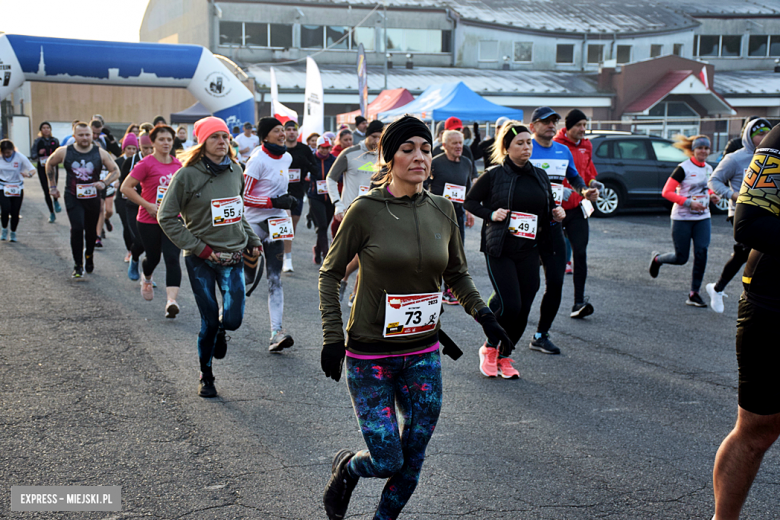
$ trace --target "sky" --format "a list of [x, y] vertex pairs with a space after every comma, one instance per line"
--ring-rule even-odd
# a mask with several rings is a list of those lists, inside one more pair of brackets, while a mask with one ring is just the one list
[[14, 34], [81, 39], [138, 42], [140, 25], [149, 0], [78, 0], [74, 2], [66, 0], [38, 0], [32, 1], [3, 1], [3, 14], [0, 18], [0, 31], [10, 34]]

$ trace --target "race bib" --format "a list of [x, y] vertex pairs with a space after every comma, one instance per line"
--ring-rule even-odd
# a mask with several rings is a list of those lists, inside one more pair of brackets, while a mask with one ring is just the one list
[[551, 183], [553, 197], [555, 204], [560, 205], [563, 201], [563, 192], [564, 188], [562, 184]]
[[584, 215], [586, 219], [590, 217], [594, 211], [594, 208], [592, 202], [586, 199], [583, 199], [581, 203], [582, 210]]
[[281, 240], [292, 240], [294, 236], [292, 221], [292, 217], [285, 217], [283, 218], [274, 218], [268, 219], [269, 234], [272, 240], [276, 241]]
[[39, 163], [41, 166], [45, 165], [48, 158], [49, 157], [39, 157]]
[[466, 190], [465, 186], [456, 185], [456, 184], [445, 183], [443, 194], [444, 197], [456, 203], [463, 203], [465, 200]]
[[3, 190], [5, 197], [19, 197], [21, 194], [22, 188], [20, 184], [5, 184]]
[[435, 330], [440, 316], [442, 297], [442, 293], [429, 293], [425, 294], [401, 295], [386, 295], [385, 302], [385, 310], [384, 337], [399, 337], [415, 335]]
[[529, 239], [535, 239], [537, 232], [537, 224], [538, 218], [536, 215], [512, 211], [510, 215], [509, 232], [512, 236]]
[[364, 185], [360, 185], [359, 188], [359, 195], [361, 195], [369, 192], [370, 190], [370, 186]]
[[327, 185], [327, 180], [317, 180], [316, 182], [317, 194], [328, 194]]
[[[223, 226], [237, 223], [241, 221], [243, 210], [243, 203], [241, 197], [231, 197], [233, 198], [215, 199], [211, 199], [212, 226]], [[161, 199], [160, 194], [158, 190], [158, 207]]]
[[531, 158], [531, 163], [536, 167], [543, 169], [549, 176], [560, 177], [565, 177], [569, 161], [566, 159], [535, 159]]
[[288, 181], [292, 183], [301, 181], [301, 173], [300, 169], [289, 169], [288, 172]]
[[[156, 203], [158, 210], [165, 194], [168, 188], [169, 187], [159, 186], [157, 188], [156, 199]], [[213, 204], [212, 207], [213, 209]]]
[[94, 185], [90, 184], [77, 184], [77, 198], [82, 199], [89, 199], [97, 197], [97, 189]]

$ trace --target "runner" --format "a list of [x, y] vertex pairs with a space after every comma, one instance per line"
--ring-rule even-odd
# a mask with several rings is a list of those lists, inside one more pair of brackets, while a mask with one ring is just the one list
[[332, 144], [328, 138], [323, 136], [318, 138], [315, 159], [319, 164], [317, 168], [312, 171], [309, 190], [307, 195], [310, 206], [310, 213], [315, 225], [315, 230], [317, 234], [317, 240], [312, 249], [313, 255], [313, 263], [319, 265], [329, 250], [328, 235], [328, 229], [334, 214], [334, 207], [329, 198], [326, 178], [336, 159], [330, 152]]
[[286, 151], [284, 126], [276, 118], [264, 117], [258, 123], [258, 136], [263, 144], [253, 155], [246, 168], [244, 195], [245, 216], [255, 233], [263, 242], [268, 284], [268, 307], [271, 325], [270, 352], [279, 352], [294, 345], [294, 339], [284, 331], [282, 324], [283, 320], [284, 298], [281, 276], [284, 248], [284, 238], [291, 237], [292, 223], [284, 210], [294, 208], [297, 203], [296, 198], [288, 194], [289, 167], [292, 162], [292, 156]]
[[[463, 135], [458, 130], [446, 130], [442, 136], [444, 153], [434, 157], [431, 163], [431, 176], [425, 181], [425, 187], [433, 194], [445, 197], [453, 203], [461, 237], [461, 242], [465, 243], [466, 213], [463, 208], [463, 204], [467, 191], [471, 188], [472, 178], [476, 178], [476, 170], [473, 163], [467, 158], [462, 156], [464, 148]], [[448, 286], [443, 295], [444, 304], [457, 305], [457, 300]]]
[[177, 135], [177, 139], [181, 142], [182, 146], [185, 151], [194, 146], [194, 142], [188, 139], [188, 131], [187, 126], [181, 125], [176, 129]]
[[[587, 249], [589, 238], [589, 226], [587, 216], [581, 205], [582, 197], [577, 193], [572, 192], [566, 201], [561, 204], [566, 213], [566, 217], [562, 223], [567, 241], [566, 258], [567, 262], [566, 273], [569, 268], [569, 246], [574, 258], [573, 272], [574, 292], [574, 303], [569, 317], [581, 319], [594, 313], [594, 308], [585, 295], [585, 287], [587, 276]], [[565, 117], [565, 128], [561, 128], [553, 140], [568, 147], [572, 155], [575, 167], [585, 183], [591, 188], [603, 189], [603, 184], [596, 181], [597, 171], [592, 161], [592, 146], [590, 140], [584, 138], [587, 126], [587, 117], [581, 110], [573, 109]], [[573, 189], [568, 180], [564, 179], [563, 184], [564, 188]]]
[[[140, 278], [139, 263], [140, 256], [144, 251], [137, 225], [137, 216], [139, 212], [139, 205], [128, 199], [122, 192], [121, 196], [125, 198], [125, 219], [132, 234], [132, 238], [131, 257], [128, 268], [128, 278], [133, 281], [138, 281]], [[120, 186], [138, 163], [145, 157], [154, 153], [154, 148], [148, 134], [144, 130], [139, 137], [140, 145], [140, 151], [134, 155], [129, 159], [124, 161], [121, 169]], [[140, 184], [136, 189], [137, 193], [141, 195]]]
[[[100, 191], [99, 195], [100, 199], [100, 214], [97, 226], [97, 237], [95, 247], [102, 248], [102, 238], [105, 238], [104, 224], [110, 233], [113, 229], [110, 218], [113, 214], [113, 200], [115, 193], [115, 188], [112, 183], [108, 183], [105, 189]], [[104, 130], [102, 116], [96, 115], [90, 123], [93, 135], [93, 140], [94, 144], [110, 152], [107, 138], [104, 134]], [[100, 175], [100, 180], [105, 180], [108, 174], [108, 170], [103, 168]], [[121, 155], [121, 150], [116, 155]]]
[[[127, 215], [127, 196], [120, 192], [119, 196], [115, 197], [115, 204], [116, 212], [119, 216], [123, 226], [123, 238], [127, 252], [124, 259], [124, 263], [128, 263], [132, 260], [133, 236], [133, 232], [129, 225]], [[120, 171], [120, 177], [118, 181], [120, 186], [126, 177], [123, 173], [123, 168], [125, 160], [131, 160], [138, 150], [138, 142], [134, 133], [128, 132], [125, 136], [122, 143], [123, 154], [115, 160]]]
[[[284, 124], [285, 136], [285, 144], [288, 152], [292, 157], [292, 162], [289, 168], [289, 176], [288, 193], [297, 199], [297, 205], [291, 210], [287, 210], [288, 215], [292, 218], [293, 233], [297, 233], [297, 224], [300, 219], [304, 204], [304, 196], [308, 187], [308, 179], [312, 172], [316, 171], [317, 165], [307, 145], [298, 142], [298, 126], [295, 121], [289, 120]], [[283, 272], [293, 272], [292, 259], [292, 240], [284, 240], [284, 251]]]
[[320, 134], [313, 132], [307, 137], [306, 138], [306, 143], [309, 147], [312, 152], [312, 153], [316, 153], [316, 151], [317, 145], [316, 147], [317, 140], [320, 136]]
[[355, 129], [353, 133], [353, 145], [358, 145], [361, 141], [365, 139], [368, 125], [368, 122], [366, 118], [360, 115], [355, 117]]
[[[761, 117], [750, 121], [744, 127], [742, 137], [742, 148], [725, 156], [720, 162], [711, 176], [708, 184], [710, 189], [721, 197], [729, 200], [729, 220], [733, 223], [736, 202], [743, 179], [745, 170], [748, 168], [755, 149], [771, 128], [769, 121]], [[710, 299], [711, 307], [715, 312], [722, 313], [724, 309], [723, 297], [726, 286], [739, 271], [748, 259], [750, 248], [741, 243], [735, 243], [733, 247], [734, 252], [726, 263], [717, 283], [706, 284], [706, 289]]]
[[358, 146], [353, 144], [353, 137], [352, 132], [348, 128], [344, 128], [338, 132], [338, 137], [336, 140], [336, 144], [331, 152], [334, 156], [338, 158], [342, 151], [354, 146]]
[[[439, 340], [445, 345], [444, 352], [457, 358], [460, 351], [438, 329], [442, 277], [449, 283], [469, 314], [482, 324], [485, 334], [509, 353], [508, 337], [481, 299], [469, 275], [453, 207], [446, 199], [424, 192], [423, 183], [430, 171], [432, 138], [426, 124], [411, 116], [405, 116], [390, 124], [382, 135], [382, 171], [374, 178], [377, 187], [355, 201], [348, 212], [319, 273], [319, 286], [324, 338], [321, 363], [325, 375], [339, 382], [346, 354], [347, 384], [367, 448], [356, 453], [345, 449], [336, 453], [323, 501], [328, 519], [343, 519], [352, 493], [360, 477], [387, 479], [374, 519], [396, 519], [416, 488], [428, 445], [441, 411], [442, 385]], [[360, 286], [347, 329], [346, 350], [339, 299], [339, 285], [347, 266], [357, 254], [360, 258]], [[400, 302], [412, 300], [419, 302], [404, 308]], [[419, 324], [418, 328], [401, 326], [400, 322]]]
[[484, 140], [479, 143], [480, 157], [482, 157], [484, 161], [484, 169], [485, 171], [493, 165], [491, 159], [496, 138], [503, 124], [507, 122], [509, 118], [503, 117], [499, 117], [495, 123], [495, 132], [494, 136]]
[[58, 199], [52, 200], [48, 190], [48, 179], [46, 178], [45, 165], [47, 159], [59, 146], [59, 141], [52, 136], [52, 131], [50, 123], [44, 122], [39, 125], [39, 133], [31, 148], [31, 159], [38, 159], [37, 171], [41, 186], [50, 215], [48, 222], [53, 224], [56, 220], [56, 213], [61, 212], [61, 207]]
[[260, 144], [260, 140], [258, 136], [252, 134], [252, 123], [246, 122], [243, 126], [243, 133], [237, 135], [234, 139], [238, 145], [241, 162], [246, 163], [249, 159], [253, 152]]
[[[126, 130], [125, 135], [132, 133], [138, 138], [140, 134], [141, 130], [139, 125], [134, 123], [131, 123]], [[124, 143], [124, 136], [123, 138], [123, 145]]]
[[689, 158], [677, 167], [666, 182], [662, 194], [668, 200], [675, 202], [671, 212], [672, 234], [675, 252], [665, 254], [653, 253], [649, 269], [651, 277], [656, 278], [662, 264], [683, 265], [687, 263], [692, 241], [694, 250], [694, 259], [692, 280], [687, 305], [698, 307], [707, 307], [699, 293], [706, 268], [708, 249], [711, 233], [710, 201], [717, 203], [721, 198], [716, 194], [708, 194], [708, 180], [713, 171], [711, 166], [705, 162], [711, 150], [710, 140], [707, 136], [701, 135], [690, 137], [677, 135], [675, 146], [681, 149]]
[[[564, 210], [557, 205], [553, 197], [550, 180], [542, 169], [534, 167], [530, 161], [533, 148], [532, 137], [529, 129], [517, 121], [507, 121], [498, 132], [491, 161], [497, 165], [478, 178], [467, 195], [464, 207], [483, 220], [481, 250], [485, 255], [488, 271], [494, 290], [489, 302], [490, 307], [509, 336], [513, 347], [522, 337], [534, 299], [540, 285], [539, 270], [540, 254], [552, 248], [552, 229], [558, 227], [550, 224], [553, 220], [560, 222], [565, 216]], [[481, 373], [488, 377], [519, 378], [519, 373], [512, 365], [513, 361], [498, 351], [497, 344], [489, 339], [479, 349]]]
[[[140, 206], [137, 216], [137, 227], [145, 252], [145, 257], [142, 263], [141, 294], [146, 301], [153, 301], [154, 291], [152, 283], [152, 274], [163, 256], [166, 268], [166, 288], [167, 302], [165, 308], [165, 318], [175, 318], [180, 309], [176, 301], [181, 283], [182, 274], [179, 260], [180, 250], [163, 231], [157, 220], [158, 207], [167, 190], [173, 175], [183, 166], [178, 160], [170, 155], [175, 135], [175, 131], [169, 126], [157, 125], [150, 134], [154, 149], [154, 153], [143, 158], [121, 184], [121, 192], [131, 201]], [[136, 187], [140, 183], [142, 195], [137, 194]]]
[[[366, 132], [366, 138], [359, 144], [346, 149], [337, 159], [328, 173], [327, 182], [328, 193], [335, 210], [334, 221], [337, 229], [351, 203], [362, 193], [368, 192], [377, 161], [377, 150], [384, 126], [381, 121], [375, 120], [368, 125]], [[341, 283], [340, 294], [342, 301], [347, 289], [349, 276], [358, 268], [358, 259], [357, 255], [348, 265]], [[343, 185], [340, 194], [338, 184], [343, 181]], [[354, 291], [350, 297], [350, 306], [354, 298]], [[334, 239], [337, 232], [333, 231]]]
[[75, 137], [74, 139], [75, 131], [75, 126], [81, 121], [79, 120], [74, 120], [71, 124], [72, 129], [72, 133], [61, 140], [60, 146], [66, 146], [75, 142]]
[[[72, 255], [75, 263], [72, 277], [78, 279], [84, 277], [84, 272], [91, 273], [94, 269], [93, 253], [97, 237], [97, 224], [100, 214], [100, 201], [98, 191], [106, 189], [106, 183], [111, 183], [119, 177], [119, 171], [115, 162], [107, 152], [93, 143], [92, 129], [87, 123], [79, 122], [75, 127], [75, 143], [58, 149], [47, 160], [46, 169], [50, 194], [55, 198], [60, 197], [56, 182], [56, 173], [59, 164], [63, 162], [66, 172], [64, 200], [71, 227], [70, 236]], [[103, 167], [109, 171], [107, 178], [101, 182], [100, 177]]]
[[777, 347], [777, 325], [780, 320], [780, 286], [777, 274], [780, 269], [780, 210], [774, 178], [780, 164], [780, 127], [776, 126], [758, 145], [745, 177], [736, 206], [734, 229], [735, 240], [752, 249], [742, 278], [744, 291], [739, 303], [737, 326], [736, 349], [739, 372], [738, 399], [738, 416], [735, 427], [722, 443], [715, 459], [713, 477], [715, 500], [715, 520], [728, 520], [737, 519], [766, 452], [780, 435], [780, 388], [777, 375], [780, 370], [780, 351]]
[[[578, 173], [571, 153], [567, 147], [552, 140], [556, 133], [556, 126], [561, 117], [549, 107], [539, 107], [533, 111], [530, 129], [534, 135], [531, 163], [536, 167], [544, 170], [552, 183], [562, 185], [564, 180], [568, 180], [573, 189], [563, 188], [563, 196], [556, 196], [556, 200], [567, 200], [570, 193], [578, 193], [588, 200], [586, 205], [592, 210], [592, 202], [598, 199], [598, 189], [588, 188]], [[549, 331], [560, 307], [566, 264], [564, 236], [561, 225], [553, 224], [551, 228], [552, 247], [541, 250], [540, 255], [545, 274], [545, 290], [540, 307], [540, 315], [537, 330], [528, 348], [547, 354], [559, 354], [560, 350], [550, 339]]]
[[[227, 125], [220, 118], [209, 117], [196, 121], [194, 133], [199, 143], [181, 155], [183, 166], [173, 177], [164, 196], [158, 212], [160, 226], [175, 245], [183, 250], [184, 258], [192, 288], [201, 316], [201, 327], [198, 337], [198, 352], [200, 371], [198, 395], [205, 398], [217, 397], [212, 366], [213, 359], [224, 359], [227, 348], [226, 330], [237, 330], [242, 322], [245, 304], [242, 251], [250, 252], [255, 257], [260, 255], [261, 242], [252, 230], [242, 214], [243, 206], [241, 202], [244, 180], [241, 169], [229, 146], [230, 138]], [[222, 309], [217, 300], [215, 287], [220, 291], [222, 298]]]
[[[435, 146], [432, 153], [434, 158], [443, 153], [444, 153], [443, 145], [444, 143], [444, 133], [447, 131], [454, 130], [460, 132], [462, 135], [463, 127], [462, 121], [456, 117], [449, 117], [444, 123], [444, 128], [439, 137], [441, 139], [439, 144]], [[469, 147], [464, 146], [463, 149], [462, 155], [470, 160], [474, 165], [474, 160], [473, 155]], [[476, 176], [476, 167], [474, 167], [474, 176]]]
[[0, 163], [0, 211], [2, 226], [0, 233], [0, 240], [4, 241], [9, 238], [9, 232], [8, 228], [10, 219], [10, 241], [17, 242], [16, 232], [19, 221], [19, 215], [24, 195], [24, 186], [23, 177], [32, 178], [35, 173], [35, 168], [27, 157], [16, 151], [13, 142], [4, 138], [0, 143], [0, 152], [2, 156]]

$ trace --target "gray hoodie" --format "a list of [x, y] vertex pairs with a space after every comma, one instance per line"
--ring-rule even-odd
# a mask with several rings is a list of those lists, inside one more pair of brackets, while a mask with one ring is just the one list
[[[750, 131], [754, 126], [755, 122], [764, 118], [760, 118], [751, 121], [743, 127], [742, 140], [743, 148], [727, 155], [723, 157], [721, 161], [710, 177], [708, 184], [710, 189], [716, 193], [721, 197], [729, 199], [729, 216], [733, 216], [735, 211], [735, 203], [731, 198], [735, 192], [739, 193], [742, 183], [745, 171], [749, 165], [755, 150], [754, 144], [750, 135]], [[767, 126], [772, 126], [765, 119]]]

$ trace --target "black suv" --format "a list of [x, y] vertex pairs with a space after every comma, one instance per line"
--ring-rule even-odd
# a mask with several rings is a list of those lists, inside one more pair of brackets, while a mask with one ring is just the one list
[[[626, 132], [609, 132], [602, 133], [595, 131], [585, 136], [590, 139], [593, 147], [593, 162], [598, 172], [597, 179], [605, 185], [595, 206], [596, 216], [607, 217], [614, 216], [619, 209], [631, 206], [662, 206], [671, 207], [671, 203], [662, 197], [662, 189], [667, 180], [678, 164], [686, 160], [687, 156], [680, 150], [673, 146], [673, 141], [653, 136], [633, 134]], [[715, 213], [724, 212], [728, 206], [728, 202], [724, 200], [719, 204], [710, 206]]]

